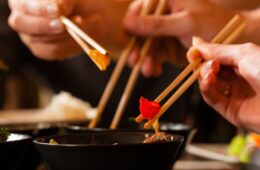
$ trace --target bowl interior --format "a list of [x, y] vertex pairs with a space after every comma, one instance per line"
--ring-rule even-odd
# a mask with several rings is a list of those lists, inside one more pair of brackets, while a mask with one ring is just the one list
[[[79, 146], [100, 145], [135, 145], [133, 144], [146, 145], [142, 143], [148, 136], [154, 134], [150, 132], [133, 132], [113, 131], [109, 131], [103, 132], [105, 131], [101, 132], [94, 132], [84, 133], [74, 134], [54, 136], [49, 136], [36, 139], [34, 142], [40, 144], [45, 144], [49, 145], [50, 138], [51, 139], [55, 139], [53, 140], [57, 141], [59, 146]], [[182, 136], [174, 135], [171, 142], [180, 142], [184, 141]]]
[[[184, 137], [184, 140], [176, 157], [176, 159], [179, 159], [182, 155], [184, 153], [188, 138], [192, 129], [191, 126], [185, 124], [177, 123], [169, 123], [165, 122], [160, 124], [160, 130], [173, 135], [180, 135]], [[118, 129], [112, 130], [105, 128], [95, 128], [91, 129], [86, 126], [86, 124], [81, 124], [83, 125], [69, 125], [66, 127], [66, 131], [69, 133], [73, 133], [73, 134], [77, 133], [90, 132], [98, 132], [98, 133], [114, 131], [121, 132], [129, 132], [133, 131], [146, 132], [153, 132], [153, 130], [149, 130], [143, 129], [142, 130], [143, 126], [139, 127], [141, 128], [137, 130], [131, 129]]]

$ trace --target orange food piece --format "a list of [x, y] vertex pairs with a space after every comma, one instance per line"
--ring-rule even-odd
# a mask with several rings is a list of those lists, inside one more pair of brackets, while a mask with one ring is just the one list
[[257, 147], [260, 148], [260, 134], [252, 133], [251, 134], [251, 135]]
[[89, 56], [92, 60], [98, 67], [101, 71], [102, 71], [106, 70], [108, 66], [110, 63], [110, 59], [106, 56], [105, 56], [98, 51], [93, 49], [94, 50], [90, 50], [88, 54]]

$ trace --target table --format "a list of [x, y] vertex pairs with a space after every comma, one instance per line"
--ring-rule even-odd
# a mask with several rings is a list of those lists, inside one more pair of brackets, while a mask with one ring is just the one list
[[[211, 160], [213, 159], [208, 159], [192, 155], [186, 152], [181, 158], [181, 159], [176, 162], [174, 167], [173, 170], [260, 170], [260, 167], [252, 166], [254, 165], [238, 164], [234, 164], [226, 163], [221, 161]], [[201, 147], [207, 149], [211, 151], [217, 151], [220, 153], [226, 154], [225, 153], [227, 145], [225, 144], [193, 144], [196, 146]]]

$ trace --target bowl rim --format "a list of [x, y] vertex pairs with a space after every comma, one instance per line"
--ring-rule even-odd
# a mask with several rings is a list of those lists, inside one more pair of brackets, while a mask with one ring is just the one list
[[144, 143], [138, 142], [140, 143], [119, 144], [52, 144], [44, 142], [39, 141], [40, 139], [44, 139], [49, 138], [49, 139], [57, 137], [76, 136], [85, 135], [96, 134], [101, 135], [99, 134], [115, 133], [119, 133], [123, 134], [128, 133], [140, 133], [145, 135], [150, 133], [151, 135], [151, 132], [147, 132], [125, 131], [126, 132], [110, 131], [98, 132], [92, 131], [94, 132], [88, 132], [73, 134], [54, 135], [46, 136], [39, 137], [34, 139], [33, 142], [36, 145], [46, 146], [55, 147], [72, 147], [76, 148], [83, 147], [107, 147], [132, 146], [143, 146], [154, 145], [158, 145], [174, 143], [178, 142], [183, 143], [184, 141], [184, 136], [175, 134], [169, 134], [173, 136], [174, 136], [176, 140], [164, 142], [156, 143]]
[[[103, 131], [132, 131], [137, 130], [145, 132], [154, 131], [151, 129], [133, 129], [125, 128], [111, 129], [102, 127], [90, 128], [86, 127], [88, 126], [78, 125], [69, 125], [65, 126], [65, 129], [75, 131], [98, 131], [96, 132]], [[174, 131], [178, 132], [185, 131], [191, 131], [193, 129], [190, 125], [182, 123], [176, 123], [168, 122], [166, 123], [162, 122], [160, 128], [161, 131]], [[172, 128], [172, 129], [166, 126], [173, 126], [176, 128]], [[165, 129], [165, 127], [167, 128], [169, 129]]]
[[32, 138], [30, 135], [17, 133], [10, 133], [10, 135], [15, 135], [22, 136], [22, 138], [20, 139], [12, 140], [10, 141], [0, 142], [0, 144], [6, 144], [9, 143], [7, 144], [20, 142], [22, 141], [31, 140]]

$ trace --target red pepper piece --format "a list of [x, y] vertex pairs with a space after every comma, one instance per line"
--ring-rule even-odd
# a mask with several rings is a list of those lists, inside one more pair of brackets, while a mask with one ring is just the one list
[[153, 101], [149, 101], [149, 100], [143, 97], [141, 97], [139, 101], [140, 105], [139, 108], [140, 112], [143, 117], [143, 118], [147, 119], [151, 119], [157, 114], [161, 107], [159, 103]]

